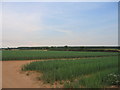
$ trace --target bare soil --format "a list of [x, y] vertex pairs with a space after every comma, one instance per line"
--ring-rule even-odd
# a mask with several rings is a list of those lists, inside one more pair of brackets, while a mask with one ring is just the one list
[[2, 88], [50, 88], [50, 87], [54, 88], [57, 86], [52, 85], [51, 87], [51, 84], [44, 84], [43, 81], [39, 80], [38, 79], [38, 78], [40, 75], [41, 74], [33, 71], [29, 71], [25, 72], [21, 71], [22, 64], [23, 65], [29, 63], [33, 61], [36, 61], [34, 60], [29, 60], [23, 61], [23, 60], [21, 61], [2, 61]]

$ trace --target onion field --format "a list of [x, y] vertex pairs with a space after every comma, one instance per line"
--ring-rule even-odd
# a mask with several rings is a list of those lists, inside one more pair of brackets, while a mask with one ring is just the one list
[[[38, 80], [40, 80], [46, 84], [50, 83], [49, 84], [53, 85], [56, 83], [58, 84], [58, 88], [60, 86], [62, 86], [62, 88], [102, 88], [114, 86], [116, 87], [120, 86], [120, 74], [118, 68], [119, 67], [118, 62], [118, 52], [99, 52], [81, 51], [50, 51], [32, 50], [3, 50], [2, 53], [2, 59], [3, 61], [18, 60], [37, 60], [37, 61], [32, 62], [29, 63], [22, 66], [21, 70], [24, 71], [36, 71], [42, 74], [42, 77], [41, 74], [38, 78]], [[38, 60], [42, 60], [40, 61], [38, 61]]]
[[33, 60], [48, 59], [61, 59], [68, 58], [66, 59], [73, 58], [77, 58], [92, 57], [98, 57], [109, 56], [113, 56], [118, 54], [119, 53], [111, 52], [86, 52], [80, 51], [82, 52], [78, 51], [48, 51], [32, 50], [3, 50], [2, 53], [2, 59], [3, 61], [8, 60]]
[[[21, 69], [24, 71], [37, 71], [43, 74], [42, 77], [38, 77], [46, 83], [50, 83], [52, 84], [56, 82], [62, 83], [65, 89], [66, 88], [83, 88], [81, 87], [88, 88], [103, 88], [110, 85], [116, 85], [120, 84], [120, 77], [118, 73], [118, 58], [117, 56], [114, 56], [110, 57], [104, 57], [91, 59], [87, 59], [71, 60], [59, 60], [43, 61], [31, 62], [30, 64], [24, 65], [25, 66]], [[111, 74], [115, 75], [113, 77], [109, 77], [107, 76]], [[111, 79], [111, 80], [108, 79], [112, 78]]]

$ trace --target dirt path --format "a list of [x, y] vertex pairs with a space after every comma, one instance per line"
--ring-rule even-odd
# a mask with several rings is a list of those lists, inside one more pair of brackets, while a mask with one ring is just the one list
[[[22, 65], [35, 61], [48, 61], [46, 60], [20, 60], [22, 61], [18, 60], [20, 61], [1, 61], [2, 63], [2, 88], [52, 88], [59, 87], [59, 86], [61, 87], [63, 86], [58, 85], [57, 87], [56, 85], [44, 84], [43, 81], [38, 80], [36, 77], [40, 76], [40, 73], [32, 72], [21, 72], [21, 70], [20, 70], [22, 66]], [[80, 59], [86, 59], [84, 58], [77, 58]], [[77, 60], [73, 58], [73, 59], [70, 60]], [[90, 57], [93, 58], [97, 58], [95, 57]], [[65, 59], [60, 59], [63, 60], [67, 60]], [[48, 60], [50, 60], [49, 58]]]
[[38, 75], [38, 73], [30, 72], [28, 73], [32, 75], [27, 76], [25, 73], [20, 71], [21, 66], [28, 63], [32, 62], [34, 60], [30, 61], [32, 60], [28, 61], [28, 60], [26, 61], [2, 61], [2, 88], [48, 88], [51, 86], [49, 85], [45, 85], [40, 81], [36, 80], [36, 78]]

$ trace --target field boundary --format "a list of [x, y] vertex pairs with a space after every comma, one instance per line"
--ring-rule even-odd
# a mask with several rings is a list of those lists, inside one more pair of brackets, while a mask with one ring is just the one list
[[15, 59], [17, 60], [1, 60], [4, 61], [29, 61], [27, 60], [34, 61], [40, 61], [53, 60], [59, 60], [57, 59], [62, 60], [69, 60], [73, 59], [71, 60], [78, 59], [86, 59], [99, 58], [106, 57], [117, 56], [119, 55], [107, 55], [103, 56], [87, 56], [76, 58], [56, 58], [44, 59], [34, 59], [22, 60], [17, 59], [19, 60]]

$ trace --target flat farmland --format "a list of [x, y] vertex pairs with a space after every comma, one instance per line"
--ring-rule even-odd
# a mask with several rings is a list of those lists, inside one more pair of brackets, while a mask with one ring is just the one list
[[[88, 88], [103, 88], [111, 85], [115, 85], [119, 83], [120, 85], [120, 81], [117, 80], [120, 79], [120, 77], [118, 73], [118, 57], [114, 56], [116, 57], [105, 57], [92, 59], [88, 59], [70, 60], [60, 60], [42, 61], [32, 62], [29, 64], [25, 65], [22, 69], [24, 71], [33, 71], [42, 72], [43, 74], [43, 76], [41, 77], [39, 77], [39, 79], [46, 83], [50, 83], [52, 84], [57, 83], [57, 82], [62, 84], [64, 88], [83, 88], [81, 87]], [[114, 76], [109, 76], [109, 75], [113, 75]]]
[[[31, 88], [31, 85], [33, 85], [33, 87], [37, 87], [41, 88], [46, 87], [53, 88], [104, 88], [109, 87], [107, 88], [115, 87], [115, 88], [119, 86], [120, 84], [120, 75], [118, 71], [118, 52], [102, 52], [74, 51], [51, 51], [31, 50], [3, 50], [2, 52], [3, 68], [5, 71], [3, 73], [4, 78], [7, 77], [7, 80], [5, 79], [3, 79], [5, 88], [7, 84], [8, 86], [6, 87], [9, 88], [10, 83], [12, 76], [15, 83], [13, 81], [12, 84], [16, 84], [17, 88], [23, 87], [30, 88]], [[39, 73], [37, 77], [36, 76], [36, 80], [40, 82], [40, 84], [38, 83], [34, 85], [30, 78], [29, 80], [30, 72], [34, 72]], [[22, 87], [22, 83], [24, 83], [24, 80], [22, 80], [23, 77], [28, 79], [26, 80], [31, 83], [26, 85], [24, 84]], [[22, 75], [18, 72], [26, 72], [25, 75], [27, 76]], [[4, 81], [5, 80], [10, 82], [8, 84]], [[18, 79], [21, 82], [16, 83]], [[15, 74], [16, 78], [14, 80], [14, 76]], [[7, 71], [8, 74], [6, 74], [6, 71]], [[12, 86], [13, 89], [15, 87], [13, 86]]]
[[88, 52], [72, 51], [48, 51], [32, 50], [3, 50], [2, 53], [2, 59], [3, 61], [8, 60], [33, 60], [48, 59], [60, 59], [64, 58], [62, 59], [67, 58], [65, 59], [73, 58], [77, 58], [92, 57], [96, 57], [109, 56], [113, 56], [118, 54], [119, 53], [111, 52]]

